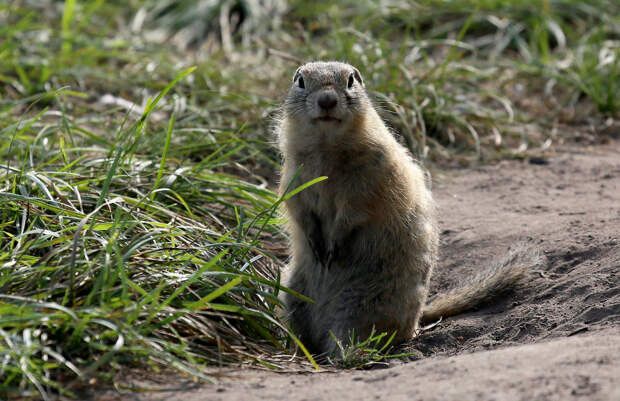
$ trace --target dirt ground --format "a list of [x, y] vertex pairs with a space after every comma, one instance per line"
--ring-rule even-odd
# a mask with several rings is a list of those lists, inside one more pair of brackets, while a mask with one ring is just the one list
[[401, 347], [416, 354], [407, 360], [395, 360], [388, 369], [295, 374], [245, 370], [234, 372], [216, 385], [190, 383], [182, 379], [153, 383], [160, 391], [138, 393], [115, 390], [97, 394], [95, 400], [325, 400], [620, 400], [620, 141], [605, 145], [572, 147], [559, 151], [550, 158], [532, 162], [511, 160], [480, 167], [434, 171], [434, 194], [439, 205], [442, 240], [440, 267], [433, 277], [432, 292], [440, 291], [504, 253], [515, 242], [526, 241], [539, 248], [546, 258], [545, 264], [531, 274], [523, 286], [470, 312], [448, 319]]

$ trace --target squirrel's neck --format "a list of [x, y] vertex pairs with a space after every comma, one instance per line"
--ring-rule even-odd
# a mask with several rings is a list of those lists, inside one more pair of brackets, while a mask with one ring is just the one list
[[361, 113], [345, 126], [338, 126], [330, 127], [315, 125], [309, 125], [287, 117], [282, 120], [280, 128], [279, 139], [280, 148], [285, 157], [296, 157], [296, 155], [304, 155], [317, 153], [325, 155], [336, 152], [365, 152], [393, 139], [377, 113], [373, 108], [369, 107], [365, 112]]

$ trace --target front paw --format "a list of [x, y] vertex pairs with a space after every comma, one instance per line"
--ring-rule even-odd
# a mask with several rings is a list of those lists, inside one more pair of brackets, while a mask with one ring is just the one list
[[312, 251], [314, 257], [317, 262], [327, 268], [329, 268], [336, 255], [337, 255], [337, 251], [334, 247], [326, 248], [323, 241], [309, 241], [309, 244]]
[[328, 269], [330, 268], [333, 261], [334, 261], [335, 251], [333, 250], [328, 250], [325, 262], [323, 263], [326, 268]]
[[324, 266], [329, 269], [335, 261], [337, 261], [341, 253], [341, 251], [343, 244], [339, 241], [334, 241], [329, 247], [326, 253], [326, 256]]
[[322, 237], [317, 237], [315, 236], [314, 240], [309, 238], [308, 239], [308, 243], [309, 245], [315, 260], [320, 264], [325, 265], [328, 258], [328, 249], [327, 251]]
[[311, 249], [315, 260], [320, 263], [323, 263], [324, 256], [317, 246], [312, 243], [310, 243], [310, 247]]
[[332, 240], [328, 242], [324, 266], [328, 268], [337, 262], [340, 261], [347, 263], [351, 262], [351, 258], [353, 255], [350, 250], [358, 240], [358, 236], [359, 228], [355, 228], [345, 232], [337, 233], [332, 235]]

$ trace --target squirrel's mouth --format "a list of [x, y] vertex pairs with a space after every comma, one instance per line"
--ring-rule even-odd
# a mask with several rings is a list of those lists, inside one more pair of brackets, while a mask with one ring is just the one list
[[322, 116], [315, 118], [316, 121], [325, 122], [340, 122], [341, 120], [335, 117], [329, 116]]

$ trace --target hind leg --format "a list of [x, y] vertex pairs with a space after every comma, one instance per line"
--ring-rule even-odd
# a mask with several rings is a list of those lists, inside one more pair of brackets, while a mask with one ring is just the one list
[[[320, 319], [314, 319], [320, 323], [316, 330], [319, 335], [318, 342], [322, 351], [337, 359], [342, 358], [341, 347], [345, 349], [349, 346], [365, 341], [372, 335], [377, 336], [385, 333], [380, 342], [372, 342], [370, 346], [379, 348], [394, 335], [390, 345], [395, 345], [411, 337], [416, 325], [421, 305], [418, 294], [412, 297], [400, 296], [394, 296], [393, 291], [385, 292], [378, 294], [363, 286], [346, 289], [340, 293], [338, 297], [331, 298], [329, 302], [318, 305], [317, 309], [321, 314]], [[415, 313], [407, 313], [411, 307]]]
[[335, 359], [343, 359], [342, 351], [352, 345], [367, 340], [372, 333], [378, 334], [389, 331], [388, 336], [395, 330], [391, 329], [394, 323], [388, 317], [379, 312], [375, 305], [371, 305], [373, 300], [369, 299], [365, 288], [348, 289], [341, 290], [339, 296], [333, 296], [325, 302], [320, 302], [316, 307], [315, 311], [318, 315], [313, 319], [317, 322], [316, 333], [316, 341], [320, 351]]

